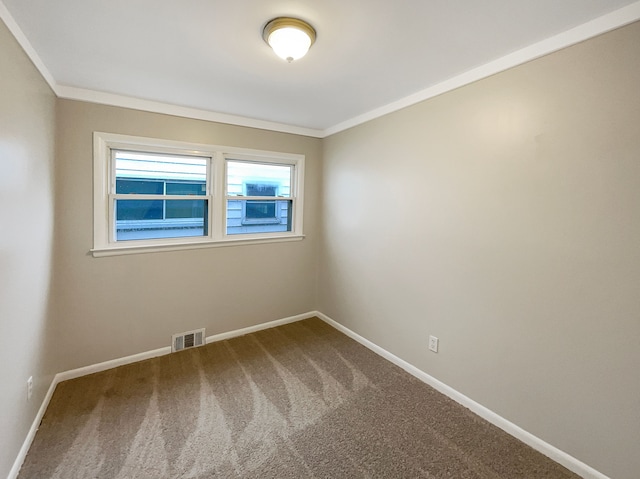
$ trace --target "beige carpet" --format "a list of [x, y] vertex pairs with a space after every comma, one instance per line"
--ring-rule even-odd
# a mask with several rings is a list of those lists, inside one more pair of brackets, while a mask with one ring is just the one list
[[18, 478], [23, 479], [128, 478], [453, 478], [457, 479], [574, 478], [579, 477], [470, 412], [316, 318], [59, 383]]

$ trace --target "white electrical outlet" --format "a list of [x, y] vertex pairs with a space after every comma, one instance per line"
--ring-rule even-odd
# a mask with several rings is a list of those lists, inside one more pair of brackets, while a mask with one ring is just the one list
[[439, 340], [437, 337], [429, 335], [429, 350], [430, 350], [436, 353], [438, 352], [438, 348]]
[[33, 390], [33, 380], [32, 376], [30, 376], [27, 381], [27, 401], [30, 401], [32, 396]]

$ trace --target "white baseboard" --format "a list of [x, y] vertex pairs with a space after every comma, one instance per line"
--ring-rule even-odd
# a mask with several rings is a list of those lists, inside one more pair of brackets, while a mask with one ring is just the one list
[[[59, 373], [55, 375], [15, 461], [7, 479], [16, 479], [35, 436], [42, 419], [57, 385], [61, 382], [125, 365], [171, 353], [171, 346], [162, 348], [95, 364]], [[313, 311], [264, 323], [207, 337], [206, 344], [236, 337], [317, 316], [319, 313]]]
[[[205, 342], [210, 343], [237, 337], [316, 316], [379, 355], [390, 361], [486, 420], [577, 474], [586, 479], [609, 479], [608, 477], [584, 463], [530, 433], [414, 366], [389, 352], [318, 311], [306, 313], [207, 337]], [[52, 382], [22, 446], [7, 479], [16, 479], [55, 389], [58, 383], [124, 365], [171, 353], [171, 347], [162, 348], [67, 371], [56, 374]]]
[[206, 340], [207, 343], [215, 342], [241, 336], [263, 330], [302, 320], [311, 318], [318, 315], [319, 313], [315, 311], [305, 313], [301, 314], [248, 327], [207, 337]]
[[361, 336], [322, 313], [316, 311], [315, 315], [345, 334], [434, 388], [470, 410], [484, 419], [575, 473], [586, 479], [609, 479], [608, 477], [588, 465], [532, 434], [487, 408], [421, 370]]
[[33, 422], [31, 427], [27, 434], [27, 436], [9, 473], [6, 479], [16, 479], [33, 440], [55, 389], [57, 383], [55, 377], [54, 377]]

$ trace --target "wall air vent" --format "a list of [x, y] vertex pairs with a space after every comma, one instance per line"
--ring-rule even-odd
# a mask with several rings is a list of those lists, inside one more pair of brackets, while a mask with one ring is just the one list
[[196, 330], [175, 334], [172, 337], [172, 352], [176, 352], [184, 349], [188, 349], [193, 347], [202, 346], [205, 342], [205, 329], [204, 328]]

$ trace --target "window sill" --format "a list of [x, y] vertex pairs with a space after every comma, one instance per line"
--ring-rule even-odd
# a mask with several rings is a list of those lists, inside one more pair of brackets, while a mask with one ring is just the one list
[[300, 241], [304, 239], [306, 235], [288, 235], [286, 236], [251, 238], [246, 238], [229, 239], [218, 241], [206, 241], [187, 243], [154, 244], [152, 245], [121, 245], [102, 248], [96, 248], [89, 250], [94, 257], [99, 257], [123, 255], [164, 252], [169, 251], [190, 250], [217, 247], [222, 247], [261, 244]]

